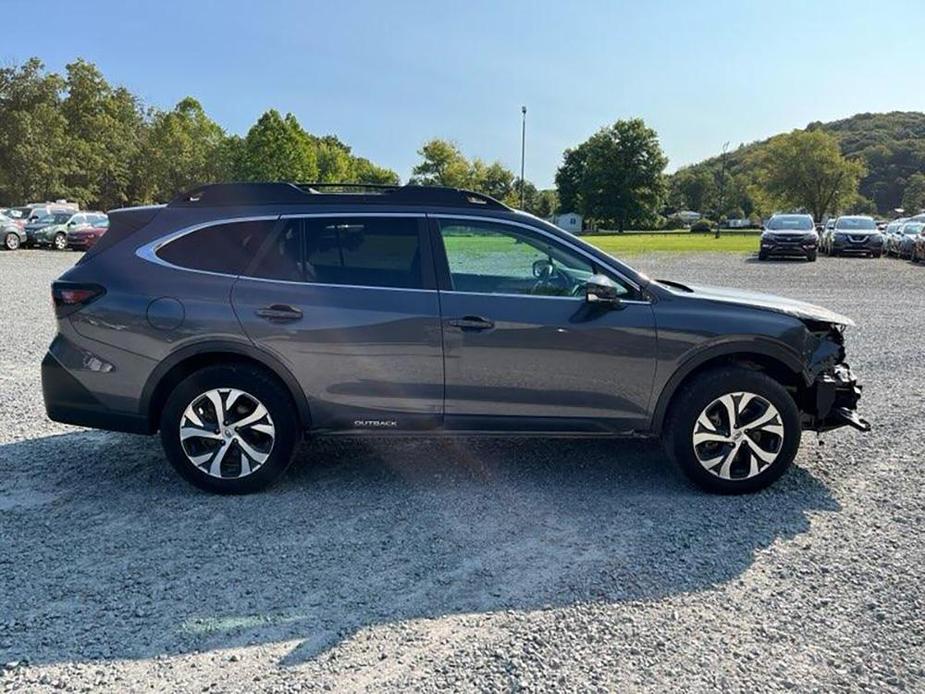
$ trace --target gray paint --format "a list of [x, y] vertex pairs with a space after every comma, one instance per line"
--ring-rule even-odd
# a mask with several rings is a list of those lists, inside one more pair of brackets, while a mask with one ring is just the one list
[[[59, 335], [50, 351], [73, 377], [112, 411], [150, 416], [151, 398], [159, 380], [186, 355], [230, 350], [252, 356], [273, 369], [289, 385], [307, 428], [329, 432], [356, 430], [361, 421], [394, 421], [396, 429], [540, 430], [549, 432], [648, 433], [659, 431], [666, 404], [682, 376], [712, 357], [746, 352], [766, 355], [809, 382], [816, 375], [807, 346], [811, 333], [804, 320], [845, 325], [850, 319], [804, 303], [721, 290], [688, 293], [655, 283], [609, 255], [539, 219], [517, 212], [392, 207], [371, 210], [369, 206], [279, 205], [271, 208], [246, 206], [160, 208], [146, 226], [69, 270], [61, 280], [104, 284], [107, 294], [59, 323]], [[528, 228], [587, 257], [638, 290], [638, 296], [613, 310], [590, 304], [579, 298], [483, 295], [448, 291], [383, 289], [260, 280], [180, 269], [155, 260], [154, 250], [166, 241], [215, 220], [334, 214], [341, 216], [385, 214], [489, 219]], [[273, 323], [257, 316], [256, 310], [274, 304], [290, 304], [304, 313], [296, 323]], [[493, 320], [490, 330], [464, 330], [448, 324], [451, 319], [473, 315]], [[87, 353], [113, 366], [109, 372], [90, 369]]]

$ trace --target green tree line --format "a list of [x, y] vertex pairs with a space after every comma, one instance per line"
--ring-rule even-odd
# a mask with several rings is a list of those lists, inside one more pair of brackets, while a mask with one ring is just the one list
[[33, 58], [21, 65], [0, 68], [0, 200], [9, 205], [31, 201], [66, 198], [87, 207], [109, 209], [123, 205], [170, 200], [176, 193], [201, 183], [232, 180], [282, 180], [394, 184], [400, 180], [396, 173], [353, 154], [350, 147], [333, 135], [317, 136], [306, 131], [292, 114], [283, 115], [273, 109], [264, 113], [243, 137], [227, 133], [205, 113], [200, 103], [191, 97], [184, 98], [169, 112], [145, 106], [140, 99], [123, 87], [112, 87], [95, 65], [80, 59], [66, 66], [64, 75], [46, 71], [40, 60]]

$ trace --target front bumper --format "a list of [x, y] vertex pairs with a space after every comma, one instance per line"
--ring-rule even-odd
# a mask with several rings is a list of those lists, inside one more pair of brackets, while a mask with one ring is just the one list
[[814, 411], [806, 415], [808, 420], [804, 422], [804, 428], [820, 432], [828, 431], [845, 426], [851, 426], [863, 432], [871, 430], [871, 424], [857, 414], [857, 407], [863, 389], [846, 363], [840, 363], [816, 377], [813, 385], [814, 395]]
[[882, 253], [884, 246], [882, 238], [877, 237], [854, 241], [850, 237], [841, 239], [837, 238], [832, 238], [832, 249], [839, 253], [848, 253], [873, 254]]
[[818, 245], [818, 240], [806, 240], [799, 238], [794, 240], [761, 238], [760, 247], [761, 252], [769, 256], [781, 256], [808, 257], [817, 251]]

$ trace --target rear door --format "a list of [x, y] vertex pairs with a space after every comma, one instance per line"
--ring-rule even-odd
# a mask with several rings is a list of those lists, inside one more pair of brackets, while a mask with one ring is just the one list
[[443, 407], [443, 359], [438, 297], [424, 215], [346, 214], [284, 218], [279, 230], [233, 287], [233, 306], [248, 336], [260, 347], [273, 353], [291, 369], [309, 399], [313, 427], [325, 430], [383, 430], [429, 428], [441, 424]]
[[[623, 431], [645, 427], [656, 359], [656, 333], [652, 308], [631, 283], [600, 266], [592, 257], [529, 225], [480, 218], [437, 216], [433, 232], [441, 299], [446, 367], [445, 422], [449, 428], [603, 432]], [[621, 289], [623, 300], [618, 308], [607, 308], [585, 302], [585, 281], [594, 273], [608, 274]]]

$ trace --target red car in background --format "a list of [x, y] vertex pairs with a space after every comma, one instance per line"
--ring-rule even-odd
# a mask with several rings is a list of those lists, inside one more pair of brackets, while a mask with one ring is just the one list
[[85, 251], [91, 248], [107, 230], [109, 225], [108, 215], [101, 215], [89, 224], [67, 232], [67, 247], [73, 250], [80, 250]]

